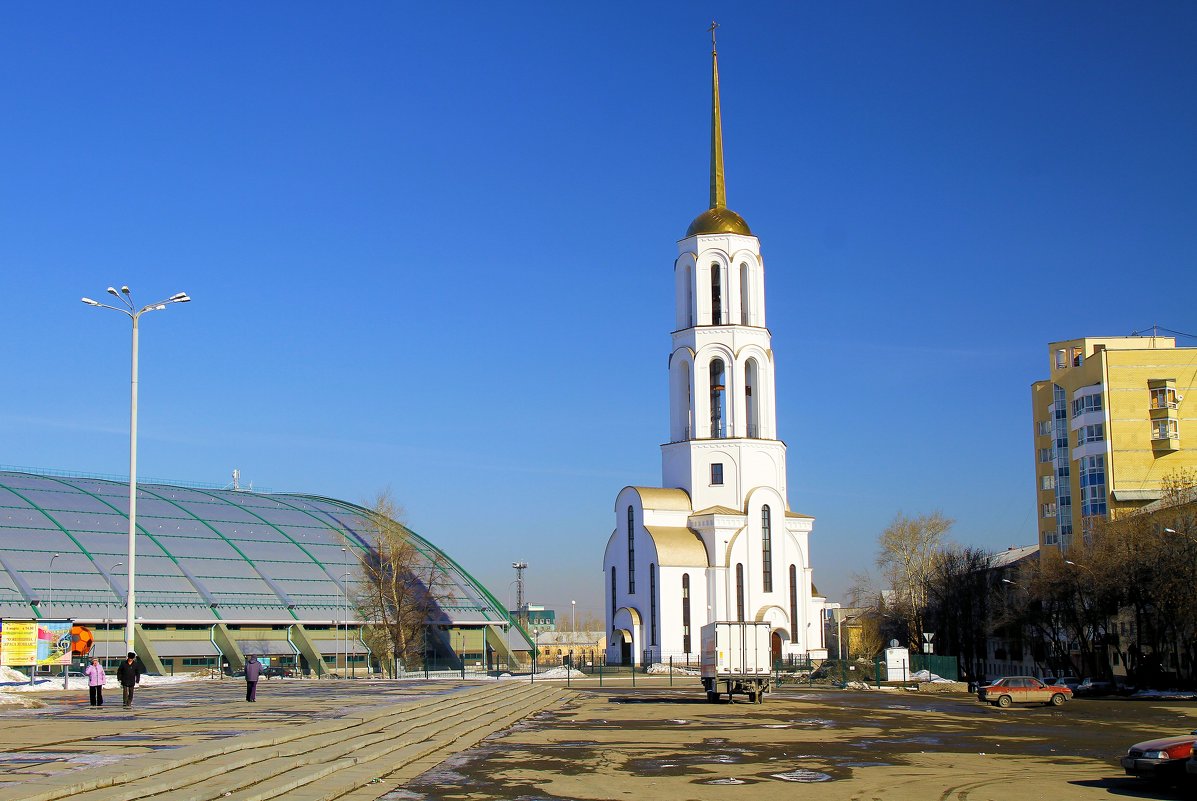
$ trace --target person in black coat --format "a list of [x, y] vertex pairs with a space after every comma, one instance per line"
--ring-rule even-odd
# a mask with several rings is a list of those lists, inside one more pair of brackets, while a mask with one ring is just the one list
[[250, 656], [247, 661], [245, 667], [245, 677], [247, 685], [246, 696], [246, 702], [255, 702], [257, 684], [262, 672], [262, 666], [255, 656]]
[[145, 672], [143, 664], [134, 652], [129, 652], [126, 659], [119, 665], [116, 671], [116, 676], [122, 688], [123, 702], [124, 708], [131, 708], [134, 694], [134, 689], [139, 683], [141, 675]]

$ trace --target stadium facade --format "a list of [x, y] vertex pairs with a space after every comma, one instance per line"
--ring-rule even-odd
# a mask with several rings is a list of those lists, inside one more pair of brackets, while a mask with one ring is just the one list
[[[135, 643], [149, 670], [166, 673], [223, 665], [237, 670], [251, 654], [315, 675], [344, 671], [359, 674], [378, 666], [362, 635], [363, 625], [351, 602], [362, 573], [358, 562], [371, 554], [370, 513], [358, 505], [325, 497], [150, 483], [138, 485]], [[70, 619], [90, 629], [96, 641], [91, 654], [118, 659], [124, 648], [128, 550], [128, 484], [108, 479], [61, 473], [0, 470], [0, 619]], [[448, 587], [427, 623], [429, 656], [472, 667], [495, 665], [533, 647], [490, 592], [443, 551], [410, 530], [403, 529], [422, 558], [444, 565]]]

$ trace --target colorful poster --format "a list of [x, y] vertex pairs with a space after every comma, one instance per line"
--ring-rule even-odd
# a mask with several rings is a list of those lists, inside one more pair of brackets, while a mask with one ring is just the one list
[[5, 666], [28, 666], [35, 663], [37, 654], [38, 632], [38, 621], [5, 619], [0, 634], [0, 659]]
[[73, 620], [44, 620], [38, 621], [37, 640], [37, 665], [70, 665], [72, 655], [72, 634]]

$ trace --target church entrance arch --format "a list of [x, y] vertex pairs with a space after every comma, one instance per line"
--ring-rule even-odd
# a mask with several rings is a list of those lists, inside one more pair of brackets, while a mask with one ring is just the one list
[[773, 663], [776, 664], [781, 661], [782, 655], [782, 639], [781, 634], [777, 631], [773, 631], [771, 635], [771, 654]]

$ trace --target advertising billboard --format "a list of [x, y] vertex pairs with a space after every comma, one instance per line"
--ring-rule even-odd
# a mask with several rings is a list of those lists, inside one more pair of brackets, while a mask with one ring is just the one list
[[69, 620], [23, 620], [5, 619], [0, 624], [0, 664], [6, 666], [67, 665], [71, 660], [72, 638], [71, 631], [73, 622]]

